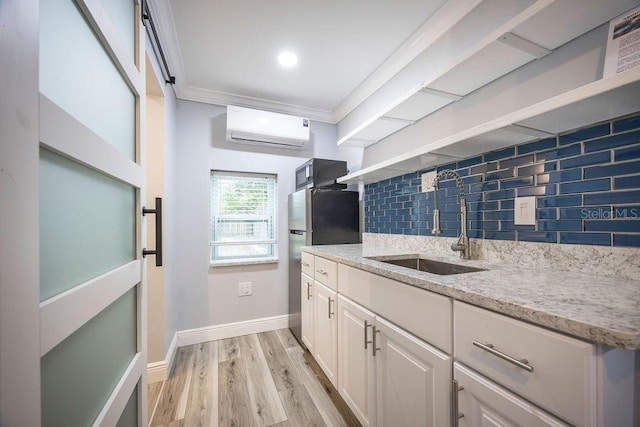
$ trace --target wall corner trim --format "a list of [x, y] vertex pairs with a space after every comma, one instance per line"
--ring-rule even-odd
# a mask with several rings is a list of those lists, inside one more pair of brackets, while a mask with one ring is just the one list
[[289, 328], [289, 314], [278, 316], [255, 319], [244, 321], [204, 327], [180, 331], [176, 332], [177, 338], [177, 345], [178, 347], [240, 336], [280, 329]]
[[168, 379], [169, 374], [177, 349], [178, 331], [173, 336], [173, 337], [170, 343], [164, 360], [153, 362], [147, 364], [147, 378], [149, 384], [156, 382], [164, 381]]

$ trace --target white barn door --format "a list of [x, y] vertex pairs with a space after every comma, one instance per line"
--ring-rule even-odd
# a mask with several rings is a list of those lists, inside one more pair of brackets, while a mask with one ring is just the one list
[[[0, 378], [0, 425], [86, 426], [91, 425], [141, 426], [146, 424], [146, 293], [141, 253], [144, 246], [142, 204], [145, 196], [144, 149], [144, 34], [140, 17], [140, 4], [133, 0], [10, 0], [2, 5], [0, 24], [8, 22], [7, 10], [28, 27], [20, 29], [27, 37], [14, 39], [26, 52], [24, 69], [32, 69], [36, 53], [36, 100], [25, 107], [24, 113], [35, 120], [37, 142], [32, 140], [33, 135], [21, 135], [15, 122], [8, 123], [29, 148], [3, 145], [1, 154], [15, 154], [15, 160], [25, 162], [22, 191], [34, 193], [21, 204], [6, 207], [10, 218], [2, 223], [2, 229], [16, 227], [14, 235], [37, 253], [31, 253], [2, 280], [2, 324]], [[21, 340], [26, 344], [23, 362], [6, 346], [20, 343], [18, 334], [4, 331], [6, 320], [19, 329], [24, 324]], [[8, 264], [5, 250], [20, 250], [7, 245], [3, 234], [1, 268]], [[26, 310], [9, 313], [3, 311], [12, 301]], [[26, 87], [25, 96], [33, 96], [33, 81], [18, 82]], [[2, 190], [10, 187], [7, 175], [0, 175]], [[15, 387], [15, 402], [5, 394]], [[10, 374], [12, 366], [22, 373], [20, 377]], [[20, 219], [17, 210], [31, 207]], [[32, 353], [37, 342], [37, 365]], [[11, 286], [23, 286], [23, 290], [10, 290]], [[30, 321], [37, 312], [37, 325]]]

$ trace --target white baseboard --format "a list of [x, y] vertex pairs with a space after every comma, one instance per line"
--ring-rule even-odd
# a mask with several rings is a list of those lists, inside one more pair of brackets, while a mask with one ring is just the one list
[[147, 363], [147, 379], [149, 384], [166, 380], [168, 377], [168, 365], [166, 361], [161, 361], [157, 362]]
[[174, 357], [176, 352], [177, 346], [177, 333], [175, 333], [169, 345], [166, 356], [164, 361], [153, 362], [147, 364], [147, 378], [149, 384], [156, 382], [164, 381], [168, 378], [169, 370], [172, 365]]
[[167, 354], [165, 358], [168, 367], [167, 372], [167, 377], [168, 375], [170, 370], [173, 364], [173, 363], [177, 348], [177, 331], [173, 336], [169, 346], [167, 350]]
[[234, 337], [273, 330], [289, 328], [289, 315], [281, 315], [272, 317], [250, 320], [187, 330], [177, 331], [177, 343], [178, 347]]
[[147, 365], [147, 373], [148, 383], [152, 383], [166, 380], [173, 362], [178, 347], [251, 334], [286, 328], [289, 328], [289, 315], [271, 317], [231, 323], [186, 330], [176, 332], [170, 344], [164, 361], [152, 362]]

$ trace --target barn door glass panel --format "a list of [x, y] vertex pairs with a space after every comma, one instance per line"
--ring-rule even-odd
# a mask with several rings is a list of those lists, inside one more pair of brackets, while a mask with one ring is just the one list
[[135, 160], [135, 115], [136, 101], [134, 95], [87, 22], [73, 0], [40, 0], [40, 92], [51, 100], [100, 137], [120, 150], [131, 159]]
[[42, 425], [55, 427], [90, 426], [94, 421], [136, 353], [136, 312], [137, 308], [136, 289], [132, 288], [125, 294], [55, 347], [41, 358]]
[[135, 191], [133, 187], [42, 148], [40, 158], [40, 284], [42, 301], [133, 260], [135, 256]]
[[102, 5], [109, 16], [115, 27], [119, 37], [129, 52], [132, 59], [133, 59], [135, 52], [135, 21], [134, 6], [132, 0], [102, 0]]

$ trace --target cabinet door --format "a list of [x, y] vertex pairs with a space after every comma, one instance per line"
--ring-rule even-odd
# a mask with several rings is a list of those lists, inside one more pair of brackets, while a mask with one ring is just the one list
[[375, 317], [371, 312], [339, 294], [338, 299], [338, 391], [363, 426], [375, 426], [375, 380], [374, 359], [372, 351], [372, 330]]
[[313, 279], [303, 273], [301, 276], [301, 317], [302, 341], [312, 355], [314, 354], [315, 333], [314, 316]]
[[376, 353], [377, 424], [385, 426], [450, 426], [451, 357], [378, 317], [376, 321], [374, 342], [379, 349]]
[[337, 388], [337, 322], [335, 313], [337, 293], [318, 282], [314, 280], [314, 300], [315, 330], [314, 355], [317, 362], [323, 370], [335, 388]]
[[458, 413], [460, 417], [458, 421], [458, 427], [491, 427], [524, 426], [538, 427], [547, 426], [565, 426], [569, 425], [558, 420], [536, 406], [518, 397], [473, 371], [455, 362], [454, 367], [454, 376], [458, 383]]

